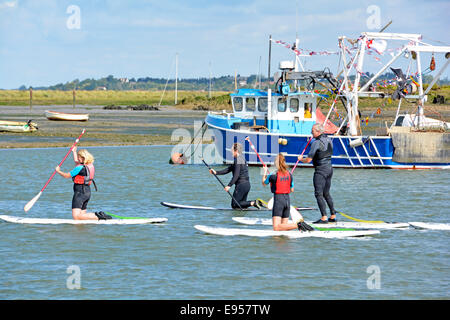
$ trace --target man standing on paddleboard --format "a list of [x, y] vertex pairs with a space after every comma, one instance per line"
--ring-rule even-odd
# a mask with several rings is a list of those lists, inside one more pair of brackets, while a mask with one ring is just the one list
[[209, 170], [211, 174], [219, 175], [223, 175], [232, 172], [232, 178], [228, 185], [224, 189], [227, 193], [234, 184], [235, 188], [233, 195], [233, 199], [231, 205], [233, 209], [244, 209], [253, 206], [259, 208], [260, 210], [261, 206], [258, 200], [247, 201], [247, 197], [251, 187], [249, 177], [248, 170], [248, 166], [246, 161], [243, 155], [242, 149], [242, 145], [239, 143], [234, 143], [232, 147], [232, 151], [234, 159], [233, 164], [222, 170], [216, 171], [213, 169]]
[[109, 219], [113, 218], [103, 212], [87, 213], [86, 208], [91, 196], [91, 191], [90, 186], [94, 181], [95, 169], [93, 164], [94, 162], [94, 157], [85, 149], [77, 151], [75, 146], [73, 149], [73, 155], [76, 166], [72, 171], [66, 173], [61, 171], [59, 166], [56, 167], [56, 172], [65, 178], [72, 178], [74, 185], [73, 187], [74, 193], [72, 201], [72, 215], [74, 220], [103, 220]]
[[[331, 139], [324, 134], [324, 125], [317, 123], [313, 125], [311, 132], [313, 136], [314, 140], [311, 144], [310, 152], [305, 159], [302, 155], [298, 157], [299, 161], [306, 163], [313, 163], [315, 170], [313, 178], [313, 182], [315, 191], [315, 195], [322, 217], [314, 223], [321, 223], [336, 222], [336, 212], [333, 204], [333, 200], [330, 194], [331, 182], [333, 171], [331, 160], [333, 152], [333, 147]], [[326, 205], [328, 205], [331, 215], [327, 220]]]

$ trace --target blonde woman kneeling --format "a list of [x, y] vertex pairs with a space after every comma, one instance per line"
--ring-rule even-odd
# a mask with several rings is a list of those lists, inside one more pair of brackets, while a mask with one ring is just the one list
[[73, 150], [73, 155], [76, 166], [72, 171], [66, 173], [61, 171], [59, 166], [56, 167], [56, 172], [65, 178], [72, 178], [74, 185], [73, 187], [74, 193], [72, 201], [72, 215], [74, 220], [101, 220], [112, 219], [109, 215], [104, 214], [103, 212], [87, 213], [86, 210], [88, 202], [91, 196], [91, 191], [90, 186], [94, 181], [95, 169], [93, 164], [94, 162], [94, 158], [88, 151], [84, 149], [77, 152], [75, 147]]

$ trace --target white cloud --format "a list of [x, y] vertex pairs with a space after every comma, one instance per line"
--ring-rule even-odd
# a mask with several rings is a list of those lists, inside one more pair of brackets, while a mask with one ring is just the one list
[[0, 3], [0, 10], [3, 9], [12, 8], [17, 7], [18, 3], [18, 0], [14, 0], [12, 1], [7, 1]]

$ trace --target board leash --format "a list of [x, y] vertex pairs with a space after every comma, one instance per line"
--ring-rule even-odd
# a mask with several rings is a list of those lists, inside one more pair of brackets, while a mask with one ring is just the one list
[[120, 219], [146, 219], [148, 218], [142, 217], [129, 217], [121, 216], [105, 211], [105, 213], [115, 218]]
[[352, 217], [342, 212], [338, 211], [337, 211], [338, 213], [347, 218], [351, 220], [352, 220], [363, 223], [387, 223], [384, 221], [379, 221], [381, 220], [375, 221], [365, 220]]

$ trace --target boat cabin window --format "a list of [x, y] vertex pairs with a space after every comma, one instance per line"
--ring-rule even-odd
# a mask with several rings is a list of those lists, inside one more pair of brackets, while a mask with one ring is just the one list
[[394, 125], [395, 126], [402, 126], [404, 118], [404, 115], [400, 116], [399, 115]]
[[255, 111], [256, 101], [256, 99], [254, 98], [246, 98], [246, 111], [251, 111], [251, 112]]
[[234, 110], [239, 112], [243, 110], [243, 98], [241, 97], [234, 97], [233, 100]]
[[277, 102], [278, 108], [277, 107], [278, 111], [279, 112], [285, 112], [286, 110], [286, 101], [283, 99], [278, 99], [278, 104]]
[[305, 103], [304, 106], [304, 118], [312, 118], [312, 103]]
[[291, 98], [290, 101], [290, 112], [293, 113], [297, 113], [299, 110], [299, 100], [296, 98]]
[[267, 98], [259, 98], [258, 101], [258, 110], [261, 112], [266, 112], [268, 111]]

